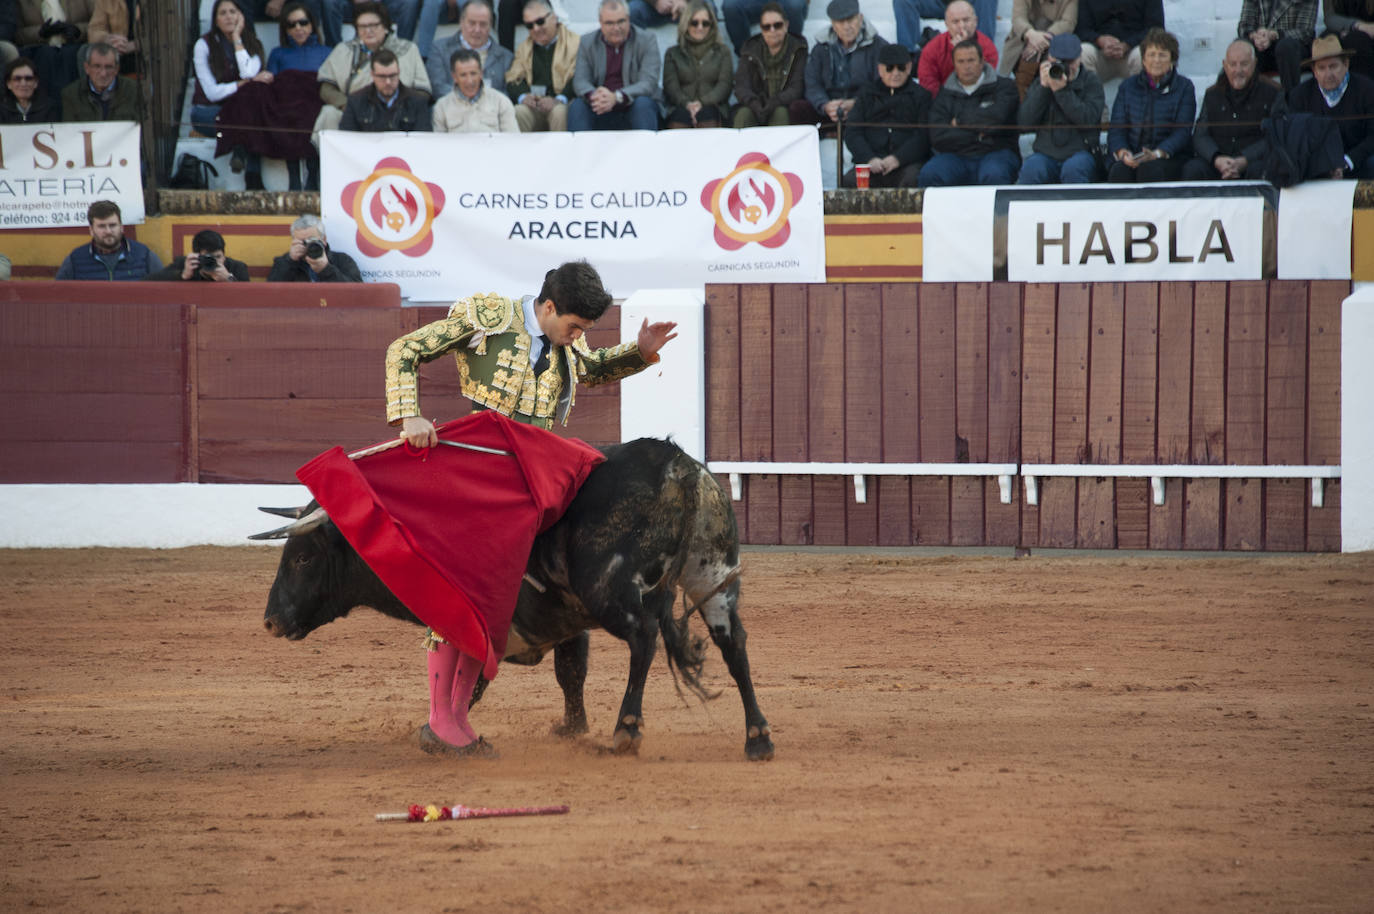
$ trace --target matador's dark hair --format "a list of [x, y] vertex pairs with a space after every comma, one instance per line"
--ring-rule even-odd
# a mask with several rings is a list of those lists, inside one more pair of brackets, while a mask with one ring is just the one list
[[605, 290], [598, 272], [586, 260], [563, 263], [547, 273], [538, 296], [540, 302], [553, 299], [558, 315], [570, 313], [594, 322], [600, 319], [612, 302], [612, 295]]

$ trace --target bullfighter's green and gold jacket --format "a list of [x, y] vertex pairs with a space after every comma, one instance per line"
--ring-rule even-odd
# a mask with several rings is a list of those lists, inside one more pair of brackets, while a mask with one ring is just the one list
[[592, 351], [581, 337], [570, 346], [552, 346], [548, 369], [536, 378], [529, 356], [532, 339], [526, 329], [522, 302], [490, 293], [457, 300], [446, 317], [401, 337], [389, 346], [386, 356], [387, 420], [394, 425], [409, 417], [421, 415], [418, 393], [418, 366], [451, 351], [455, 354], [463, 394], [479, 406], [493, 409], [515, 420], [551, 429], [556, 418], [566, 424], [579, 380], [589, 386], [614, 382], [643, 370], [648, 364], [634, 342]]

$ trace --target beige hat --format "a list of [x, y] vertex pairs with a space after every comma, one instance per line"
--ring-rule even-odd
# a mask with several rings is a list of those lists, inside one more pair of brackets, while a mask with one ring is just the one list
[[1338, 34], [1328, 34], [1314, 40], [1311, 53], [1313, 55], [1302, 63], [1302, 67], [1308, 67], [1319, 60], [1335, 57], [1349, 58], [1355, 56], [1355, 50], [1343, 49]]

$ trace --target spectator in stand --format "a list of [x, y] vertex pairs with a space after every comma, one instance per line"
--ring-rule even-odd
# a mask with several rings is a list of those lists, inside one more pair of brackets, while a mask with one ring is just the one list
[[732, 88], [732, 58], [717, 22], [713, 6], [705, 0], [690, 0], [678, 22], [678, 43], [667, 50], [663, 64], [664, 101], [668, 109], [665, 126], [673, 128], [720, 127], [724, 121]]
[[1311, 66], [1314, 78], [1300, 83], [1289, 93], [1287, 104], [1291, 112], [1301, 112], [1337, 119], [1345, 156], [1345, 166], [1339, 173], [1332, 173], [1331, 178], [1374, 179], [1374, 80], [1350, 70], [1349, 61], [1355, 52], [1342, 46], [1340, 38], [1334, 34], [1327, 34], [1313, 41], [1312, 59], [1304, 61], [1303, 66]]
[[136, 30], [141, 18], [141, 0], [95, 0], [94, 11], [88, 24], [87, 39], [90, 44], [104, 42], [115, 48], [121, 56], [121, 74], [132, 75], [142, 71], [141, 58], [136, 38]]
[[1114, 183], [1141, 183], [1179, 180], [1191, 147], [1191, 132], [1196, 110], [1195, 89], [1190, 80], [1176, 71], [1180, 45], [1174, 35], [1161, 28], [1151, 28], [1139, 44], [1143, 70], [1121, 82], [1113, 105], [1108, 140], [1110, 164], [1107, 181]]
[[1018, 96], [1015, 81], [999, 76], [991, 64], [983, 60], [981, 42], [971, 36], [953, 48], [954, 69], [932, 104], [930, 118], [930, 143], [935, 154], [920, 171], [920, 187], [931, 187], [976, 184], [1009, 184], [1015, 181], [1020, 164], [1018, 132], [1012, 125], [1016, 123]]
[[[1014, 0], [1011, 19], [1012, 24], [1001, 53], [999, 73], [1015, 78], [1022, 101], [1031, 85], [1039, 80], [1040, 66], [1046, 55], [1050, 42], [1055, 35], [1073, 34], [1077, 23], [1078, 0]], [[1082, 54], [1076, 54], [1072, 59], [1078, 60]]]
[[767, 6], [780, 6], [782, 19], [790, 25], [795, 24], [798, 28], [798, 35], [806, 18], [809, 0], [766, 0], [722, 0], [721, 13], [731, 43], [737, 56], [743, 56], [745, 44], [751, 39], [751, 25], [761, 22], [763, 11]]
[[877, 56], [881, 47], [888, 44], [865, 19], [859, 9], [858, 0], [831, 0], [825, 10], [831, 26], [818, 35], [807, 59], [804, 86], [805, 97], [816, 114], [804, 121], [796, 117], [803, 111], [796, 107], [792, 107], [793, 123], [834, 123], [847, 116], [856, 103], [860, 88], [877, 72]]
[[1053, 37], [1039, 66], [1038, 80], [1030, 86], [1018, 112], [1018, 122], [1022, 129], [1036, 132], [1032, 153], [1021, 166], [1018, 184], [1092, 183], [1102, 180], [1102, 169], [1099, 159], [1099, 139], [1102, 113], [1105, 109], [1104, 89], [1097, 75], [1081, 65], [1081, 43], [1072, 32], [1064, 32]]
[[653, 34], [631, 25], [626, 0], [601, 0], [598, 11], [599, 29], [581, 37], [574, 79], [575, 98], [569, 104], [568, 131], [616, 129], [657, 129], [659, 117], [658, 103], [661, 62], [656, 38]]
[[804, 97], [804, 80], [808, 47], [804, 38], [790, 30], [789, 21], [782, 5], [771, 0], [763, 5], [759, 20], [760, 34], [749, 38], [744, 43], [735, 77], [735, 95], [739, 104], [733, 122], [736, 128], [760, 126], [784, 126], [794, 123], [815, 123], [815, 111]]
[[437, 133], [488, 133], [501, 132], [520, 133], [513, 103], [504, 93], [483, 84], [481, 59], [477, 51], [461, 47], [452, 53], [451, 91], [436, 102], [432, 114], [432, 130]]
[[[93, 0], [63, 0], [59, 5], [52, 0], [18, 0], [19, 26], [16, 32], [16, 44], [34, 63], [41, 82], [50, 86], [64, 86], [77, 79], [80, 72], [79, 50], [87, 41], [87, 28], [93, 12]], [[5, 0], [5, 5], [13, 5], [17, 0]]]
[[108, 44], [93, 44], [83, 48], [85, 76], [79, 78], [63, 88], [60, 102], [64, 122], [114, 121], [118, 120], [139, 121], [139, 98], [136, 84], [128, 78], [119, 76], [119, 54]]
[[[331, 52], [319, 38], [320, 23], [308, 5], [300, 0], [292, 0], [279, 10], [279, 45], [269, 53], [267, 68], [274, 78], [275, 99], [296, 109], [291, 125], [309, 132], [323, 105], [316, 89], [318, 71]], [[319, 157], [306, 136], [292, 134], [281, 136], [282, 143], [291, 147], [281, 150], [280, 157], [285, 158], [290, 190], [319, 191]], [[301, 172], [302, 160], [307, 168], [304, 176]]]
[[23, 123], [42, 123], [60, 121], [60, 110], [57, 104], [42, 92], [32, 61], [23, 56], [11, 61], [5, 66], [3, 95], [0, 99], [0, 123], [6, 124]]
[[373, 85], [370, 58], [382, 50], [390, 51], [400, 65], [400, 83], [412, 92], [423, 94], [427, 103], [431, 92], [431, 85], [421, 56], [413, 43], [391, 33], [391, 22], [385, 7], [379, 3], [364, 3], [355, 7], [353, 18], [358, 37], [334, 47], [318, 71], [319, 92], [324, 104], [314, 126], [316, 132], [338, 127], [350, 94]]
[[290, 227], [291, 242], [288, 252], [275, 258], [268, 278], [268, 282], [362, 282], [360, 271], [353, 259], [345, 253], [332, 251], [328, 246], [325, 229], [321, 219], [314, 214], [303, 214]]
[[16, 5], [12, 3], [0, 4], [0, 65], [7, 64], [21, 55], [15, 43], [18, 30], [18, 11]]
[[64, 259], [56, 275], [56, 280], [112, 280], [123, 281], [142, 280], [162, 269], [161, 260], [147, 246], [124, 236], [120, 208], [114, 202], [105, 200], [92, 203], [88, 209], [88, 222], [92, 241], [75, 249]]
[[1374, 0], [1323, 0], [1323, 11], [1325, 27], [1328, 31], [1339, 35], [1343, 47], [1353, 51], [1354, 55], [1349, 62], [1349, 69], [1353, 72], [1374, 79]]
[[1318, 0], [1244, 0], [1238, 22], [1238, 38], [1249, 40], [1258, 52], [1258, 69], [1264, 72], [1277, 70], [1284, 92], [1289, 91], [1299, 81], [1301, 61], [1310, 54], [1315, 27]]
[[[920, 20], [945, 18], [949, 0], [893, 0], [893, 10], [896, 23], [897, 43], [906, 47], [914, 53], [925, 52], [920, 43], [923, 30]], [[976, 29], [990, 41], [995, 39], [995, 26], [998, 0], [971, 0], [976, 20]]]
[[372, 85], [350, 95], [339, 124], [340, 130], [366, 132], [409, 131], [414, 132], [430, 132], [432, 128], [427, 96], [406, 87], [401, 81], [399, 61], [394, 53], [384, 48], [371, 55], [370, 65]]
[[[216, 122], [225, 103], [243, 87], [254, 82], [270, 84], [275, 77], [263, 67], [266, 55], [256, 33], [234, 0], [216, 0], [212, 12], [212, 25], [209, 31], [198, 39], [192, 51], [196, 78], [191, 115], [193, 128], [204, 136], [217, 136]], [[241, 142], [230, 146], [232, 171], [244, 173], [246, 190], [263, 190], [260, 153], [249, 153]], [[243, 118], [226, 119], [227, 124], [237, 125]], [[226, 145], [222, 136], [216, 153], [222, 155], [219, 145]]]
[[1260, 124], [1264, 118], [1281, 116], [1286, 110], [1283, 91], [1258, 73], [1258, 56], [1251, 42], [1241, 38], [1231, 42], [1224, 55], [1222, 71], [1213, 85], [1206, 90], [1192, 140], [1194, 155], [1184, 166], [1181, 177], [1185, 180], [1205, 180], [1258, 178], [1268, 143]]
[[151, 281], [239, 282], [249, 282], [250, 278], [247, 266], [244, 262], [226, 257], [224, 238], [217, 232], [207, 229], [196, 233], [192, 238], [192, 254], [176, 257], [171, 264], [147, 277]]
[[422, 0], [323, 0], [322, 17], [325, 43], [332, 47], [342, 42], [342, 23], [352, 21], [356, 28], [361, 6], [382, 5], [387, 12], [386, 19], [389, 30], [394, 23], [395, 36], [412, 44], [417, 33]]
[[[879, 50], [877, 72], [874, 79], [863, 86], [850, 118], [866, 126], [851, 127], [843, 134], [855, 164], [868, 164], [870, 187], [917, 187], [922, 164], [929, 156], [930, 149], [927, 131], [924, 126], [928, 119], [932, 101], [930, 94], [912, 79], [913, 66], [910, 52], [901, 44], [886, 44]], [[843, 187], [857, 187], [856, 170], [850, 169], [842, 178]]]
[[1164, 29], [1163, 0], [1080, 0], [1076, 33], [1083, 43], [1082, 58], [1084, 66], [1098, 75], [1104, 84], [1111, 79], [1136, 75], [1141, 69], [1141, 42], [1149, 29]]
[[523, 23], [530, 33], [515, 51], [513, 63], [505, 75], [507, 95], [516, 103], [515, 116], [521, 132], [548, 131], [565, 131], [567, 127], [567, 106], [572, 93], [572, 85], [581, 38], [559, 21], [548, 0], [527, 0], [522, 11]]
[[646, 30], [672, 22], [679, 22], [687, 4], [687, 0], [628, 0], [631, 25]]
[[982, 56], [982, 60], [995, 68], [998, 64], [998, 54], [993, 40], [977, 29], [979, 20], [972, 5], [964, 0], [952, 0], [945, 9], [944, 19], [947, 30], [929, 41], [920, 52], [918, 68], [918, 78], [921, 86], [934, 96], [939, 92], [953, 72], [952, 48], [964, 40], [976, 39]]
[[495, 42], [492, 36], [493, 12], [489, 0], [467, 0], [461, 10], [458, 33], [448, 38], [434, 42], [426, 66], [433, 96], [437, 99], [445, 97], [453, 88], [450, 62], [454, 51], [465, 48], [478, 52], [483, 74], [487, 86], [504, 93], [507, 71], [513, 63], [513, 53]]

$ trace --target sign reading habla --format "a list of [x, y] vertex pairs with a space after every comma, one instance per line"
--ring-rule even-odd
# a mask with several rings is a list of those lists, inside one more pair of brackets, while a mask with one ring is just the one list
[[323, 215], [332, 244], [357, 257], [365, 279], [397, 282], [411, 300], [449, 301], [478, 289], [513, 294], [536, 291], [540, 276], [558, 263], [583, 257], [594, 264], [616, 296], [651, 287], [697, 287], [723, 278], [761, 282], [815, 282], [824, 280], [824, 237], [818, 142], [814, 128], [701, 131], [406, 135], [327, 132], [321, 135]]
[[87, 208], [98, 200], [111, 200], [120, 206], [123, 223], [134, 224], [143, 222], [145, 215], [141, 173], [138, 124], [131, 122], [71, 123], [55, 124], [19, 124], [0, 126], [0, 229], [87, 226]]

